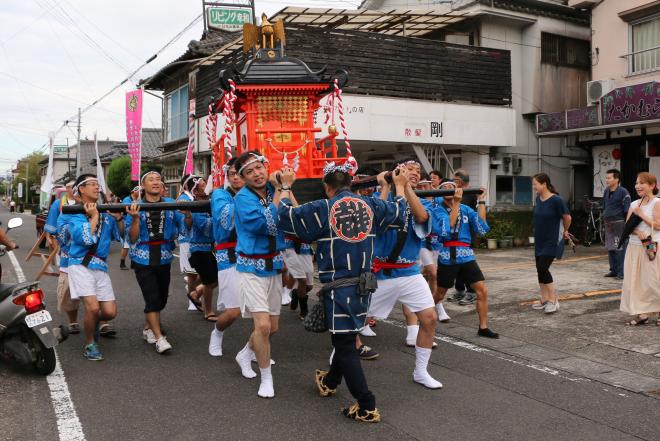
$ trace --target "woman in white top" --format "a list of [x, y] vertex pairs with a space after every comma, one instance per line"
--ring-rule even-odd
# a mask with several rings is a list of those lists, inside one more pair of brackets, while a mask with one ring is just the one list
[[[633, 326], [646, 324], [649, 319], [649, 315], [660, 311], [660, 256], [651, 260], [642, 241], [652, 234], [652, 242], [660, 243], [660, 204], [655, 196], [658, 192], [656, 175], [645, 172], [641, 172], [637, 177], [635, 189], [640, 198], [631, 204], [628, 214], [628, 218], [633, 214], [639, 215], [643, 220], [630, 236], [624, 263], [624, 272], [623, 291], [621, 299], [620, 310], [635, 316], [625, 324]], [[655, 325], [660, 326], [660, 312]]]

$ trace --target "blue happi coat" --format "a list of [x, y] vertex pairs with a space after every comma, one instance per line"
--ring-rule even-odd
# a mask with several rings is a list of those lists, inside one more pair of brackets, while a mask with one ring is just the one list
[[192, 213], [192, 225], [190, 239], [190, 252], [211, 252], [214, 247], [214, 242], [211, 213], [203, 212]]
[[61, 213], [60, 209], [61, 205], [61, 199], [57, 199], [50, 206], [44, 227], [44, 231], [49, 234], [53, 235], [57, 234], [57, 222], [59, 217]]
[[230, 192], [224, 189], [215, 189], [211, 195], [211, 211], [214, 241], [216, 245], [222, 247], [222, 249], [216, 249], [215, 254], [218, 272], [227, 269], [236, 264], [236, 245], [230, 245], [236, 242], [236, 236], [234, 222], [234, 217], [235, 207], [234, 198]]
[[[279, 226], [287, 234], [294, 235], [307, 242], [317, 241], [316, 253], [320, 282], [327, 283], [335, 280], [356, 277], [371, 270], [376, 235], [384, 234], [388, 228], [404, 225], [407, 205], [404, 199], [399, 196], [390, 202], [374, 198], [356, 195], [347, 190], [343, 190], [330, 199], [311, 202], [294, 208], [290, 200], [286, 198], [282, 199], [279, 206]], [[359, 295], [357, 286], [348, 286], [331, 290], [323, 299], [328, 327], [331, 333], [357, 333], [364, 325], [371, 295]]]
[[[177, 240], [180, 244], [190, 242], [192, 231], [192, 227], [188, 227], [185, 223], [185, 217], [181, 218], [181, 223], [179, 227], [179, 234]], [[188, 192], [183, 192], [177, 199], [178, 202], [190, 202], [194, 199], [192, 195]]]
[[[416, 222], [413, 215], [410, 210], [405, 210], [406, 224], [401, 228], [397, 227], [388, 229], [377, 237], [375, 251], [375, 260], [383, 262], [387, 261], [390, 254], [397, 244], [399, 232], [401, 231], [406, 233], [406, 238], [402, 249], [398, 254], [395, 262], [398, 264], [411, 265], [404, 268], [400, 268], [385, 270], [381, 270], [376, 273], [378, 280], [393, 278], [410, 276], [420, 274], [420, 269], [418, 263], [422, 242], [431, 231], [432, 223], [432, 216], [427, 207], [427, 212], [429, 216], [428, 220], [421, 224]], [[388, 197], [388, 201], [393, 201], [391, 193]], [[374, 197], [379, 197], [378, 193], [374, 193]]]
[[86, 214], [80, 214], [62, 215], [61, 232], [66, 231], [69, 237], [68, 262], [68, 266], [81, 264], [88, 254], [92, 257], [87, 266], [90, 269], [108, 271], [106, 260], [110, 250], [110, 245], [113, 240], [120, 241], [120, 235], [117, 223], [114, 217], [107, 213], [101, 213], [96, 231], [91, 231], [89, 219]]
[[474, 251], [471, 246], [455, 246], [455, 259], [452, 259], [450, 247], [444, 246], [447, 241], [456, 241], [471, 244], [473, 231], [482, 236], [488, 233], [490, 229], [486, 221], [480, 218], [476, 211], [464, 204], [460, 204], [458, 218], [454, 229], [450, 224], [450, 209], [444, 203], [435, 209], [435, 213], [433, 230], [438, 234], [443, 244], [439, 254], [438, 261], [439, 264], [447, 265], [467, 263], [476, 259]]
[[[427, 235], [423, 242], [423, 247], [431, 251], [437, 251], [439, 252], [442, 247], [442, 242], [441, 242], [438, 234], [431, 227], [431, 232]], [[432, 213], [441, 205], [443, 201], [443, 197], [436, 197], [431, 200], [424, 198], [419, 200], [426, 206], [428, 213]]]
[[[134, 242], [130, 241], [130, 235], [129, 233], [131, 225], [135, 220], [132, 215], [127, 215], [125, 221], [125, 236], [130, 245], [129, 254], [131, 261], [139, 265], [150, 266], [150, 250], [151, 246], [148, 242], [152, 241], [159, 238], [154, 237], [150, 237], [147, 220], [148, 213], [144, 211], [140, 211], [138, 215], [140, 224], [138, 240]], [[163, 210], [161, 212], [165, 219], [163, 223], [162, 236], [161, 240], [164, 242], [157, 247], [160, 249], [160, 257], [158, 261], [160, 265], [166, 265], [170, 264], [173, 258], [173, 251], [175, 247], [175, 242], [180, 230], [180, 226], [182, 222], [183, 214], [175, 210]], [[172, 198], [162, 198], [162, 202], [173, 202]], [[146, 201], [140, 199], [137, 203], [141, 204]]]
[[[284, 237], [277, 224], [277, 207], [273, 204], [272, 199], [274, 192], [272, 185], [267, 183], [267, 199], [263, 200], [255, 193], [246, 186], [235, 195], [235, 225], [237, 237], [237, 245], [236, 250], [238, 254], [236, 270], [240, 272], [246, 272], [265, 277], [278, 274], [283, 269], [283, 259], [279, 251], [284, 250]], [[268, 260], [272, 261], [272, 269], [269, 264]]]
[[70, 226], [68, 222], [70, 214], [62, 214], [57, 217], [56, 237], [60, 247], [60, 262], [59, 264], [60, 270], [68, 267], [69, 263], [69, 250], [71, 242]]

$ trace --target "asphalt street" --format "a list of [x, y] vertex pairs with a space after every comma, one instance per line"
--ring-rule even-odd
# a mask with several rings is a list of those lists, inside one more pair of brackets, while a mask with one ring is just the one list
[[[381, 353], [379, 360], [362, 363], [384, 421], [374, 425], [356, 423], [341, 416], [338, 410], [353, 400], [343, 384], [334, 398], [318, 398], [313, 383], [314, 369], [326, 367], [331, 349], [328, 335], [305, 332], [297, 315], [283, 308], [280, 332], [274, 336], [272, 353], [276, 398], [268, 400], [257, 398], [258, 379], [244, 380], [233, 358], [249, 336], [251, 323], [240, 319], [225, 334], [224, 357], [214, 359], [207, 354], [208, 338], [213, 326], [198, 313], [188, 311], [184, 285], [175, 260], [169, 302], [162, 321], [174, 349], [169, 355], [160, 355], [141, 338], [143, 301], [132, 271], [119, 271], [118, 244], [109, 259], [118, 306], [117, 338], [101, 340], [104, 362], [89, 362], [82, 357], [82, 335], [72, 336], [57, 349], [69, 396], [86, 440], [196, 440], [219, 439], [246, 440], [442, 440], [660, 440], [660, 401], [536, 363], [471, 344], [455, 338], [441, 340], [431, 359], [430, 373], [445, 384], [443, 390], [430, 391], [412, 382], [415, 350], [404, 346], [405, 331], [397, 321], [379, 322], [375, 330], [379, 336], [366, 341]], [[0, 362], [0, 440], [56, 440], [70, 432], [58, 401], [64, 395], [43, 377]], [[11, 234], [22, 248], [16, 253], [29, 280], [37, 271], [40, 262], [35, 258], [25, 263], [24, 256], [35, 241], [34, 217], [25, 215], [25, 225]], [[45, 276], [42, 281], [50, 312], [59, 320], [55, 307], [56, 278]], [[16, 277], [6, 256], [2, 260], [4, 283]], [[5, 225], [10, 213], [2, 206], [0, 219]]]

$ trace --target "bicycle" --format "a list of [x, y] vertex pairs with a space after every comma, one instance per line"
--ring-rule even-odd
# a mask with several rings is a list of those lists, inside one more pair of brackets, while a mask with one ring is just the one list
[[584, 198], [584, 208], [587, 215], [585, 231], [582, 242], [584, 246], [590, 246], [592, 243], [600, 241], [600, 243], [604, 243], [605, 234], [604, 233], [604, 224], [602, 218], [602, 211], [603, 209], [602, 198], [592, 197], [585, 195]]

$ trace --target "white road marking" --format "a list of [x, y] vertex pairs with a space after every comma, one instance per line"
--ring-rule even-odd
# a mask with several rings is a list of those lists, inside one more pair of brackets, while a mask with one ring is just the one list
[[[64, 373], [62, 369], [58, 354], [55, 351], [56, 359], [56, 367], [52, 374], [46, 377], [49, 388], [54, 411], [56, 417], [60, 441], [85, 441], [85, 438], [80, 421], [72, 401]], [[26, 281], [25, 275], [15, 255], [11, 250], [6, 253], [10, 259], [18, 282], [22, 283]]]
[[[505, 354], [467, 342], [444, 336], [435, 336], [434, 338], [439, 341], [451, 344], [462, 348], [481, 353], [518, 365], [533, 369], [543, 373], [558, 377], [574, 382], [590, 382], [590, 380], [586, 378], [577, 378], [566, 376], [564, 373], [546, 366], [539, 365], [527, 360], [519, 360]], [[391, 319], [386, 319], [383, 322], [406, 330], [405, 324]]]

